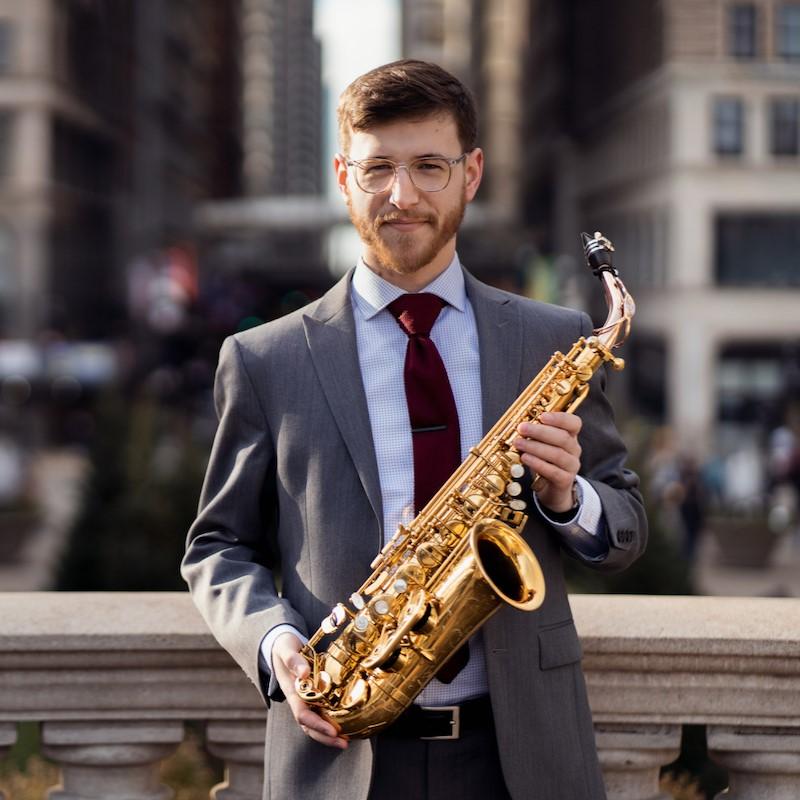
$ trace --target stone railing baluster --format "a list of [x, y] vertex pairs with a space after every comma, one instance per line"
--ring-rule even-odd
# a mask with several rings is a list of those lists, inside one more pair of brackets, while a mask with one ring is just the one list
[[676, 725], [599, 724], [595, 726], [595, 737], [607, 792], [608, 800], [668, 800], [668, 796], [659, 791], [659, 776], [660, 768], [675, 759], [680, 751], [681, 729]]
[[608, 800], [668, 800], [668, 796], [659, 791], [658, 780], [660, 769], [678, 756], [681, 744], [681, 730], [679, 725], [626, 725], [603, 724], [595, 726], [595, 739], [608, 795]]
[[731, 800], [796, 800], [800, 795], [800, 728], [753, 728], [725, 726], [710, 726], [708, 730], [708, 741], [709, 755], [729, 771], [730, 790], [725, 796]]
[[209, 721], [206, 731], [206, 743], [210, 752], [225, 762], [225, 781], [212, 789], [213, 800], [258, 800], [262, 797], [264, 762], [264, 743], [265, 725], [263, 721]]
[[183, 723], [178, 721], [116, 722], [59, 722], [45, 722], [42, 727], [42, 751], [45, 756], [54, 760], [61, 769], [62, 783], [49, 791], [49, 800], [102, 800], [117, 797], [127, 800], [169, 800], [173, 794], [172, 790], [160, 783], [158, 773], [160, 762], [174, 751], [184, 738]]
[[[15, 744], [17, 737], [17, 726], [13, 723], [6, 723], [0, 722], [0, 761], [6, 756], [11, 747]], [[0, 800], [5, 800], [5, 795], [0, 789]]]

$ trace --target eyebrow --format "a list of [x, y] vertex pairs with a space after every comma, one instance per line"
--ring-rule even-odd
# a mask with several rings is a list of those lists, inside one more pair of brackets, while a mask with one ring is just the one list
[[[436, 157], [441, 158], [450, 158], [442, 153], [434, 152], [411, 156], [411, 160], [415, 160], [419, 159]], [[375, 155], [367, 156], [366, 159], [373, 159], [396, 160], [389, 155], [377, 154]]]

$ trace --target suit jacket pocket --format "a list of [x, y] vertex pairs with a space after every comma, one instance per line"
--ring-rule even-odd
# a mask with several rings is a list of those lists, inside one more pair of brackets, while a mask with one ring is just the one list
[[539, 634], [540, 668], [546, 670], [578, 662], [582, 656], [582, 650], [573, 621], [569, 620], [556, 626], [541, 630]]

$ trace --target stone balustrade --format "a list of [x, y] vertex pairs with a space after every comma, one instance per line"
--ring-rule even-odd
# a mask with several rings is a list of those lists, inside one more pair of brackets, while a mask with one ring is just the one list
[[[226, 781], [212, 790], [216, 800], [255, 800], [259, 799], [265, 711], [254, 687], [210, 636], [187, 595], [178, 593], [0, 594], [0, 758], [15, 742], [17, 721], [40, 722], [43, 753], [61, 767], [61, 784], [50, 791], [51, 800], [97, 800], [124, 796], [129, 800], [159, 800], [170, 797], [170, 789], [159, 784], [158, 766], [182, 742], [184, 721], [204, 721], [207, 748], [226, 763]], [[731, 800], [796, 800], [800, 795], [800, 599], [573, 595], [571, 600], [584, 651], [584, 664], [609, 800], [656, 800], [659, 767], [673, 760], [679, 751], [682, 724], [705, 724], [711, 756], [729, 770]]]

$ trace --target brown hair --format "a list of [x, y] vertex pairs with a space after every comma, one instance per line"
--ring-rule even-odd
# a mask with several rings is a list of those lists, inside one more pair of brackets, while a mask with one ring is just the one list
[[403, 119], [416, 119], [444, 113], [451, 114], [456, 124], [460, 143], [465, 153], [477, 147], [477, 114], [472, 94], [457, 78], [436, 64], [419, 60], [405, 59], [378, 67], [357, 78], [342, 93], [337, 110], [340, 146], [346, 154], [349, 147], [351, 131], [363, 131], [375, 126]]

